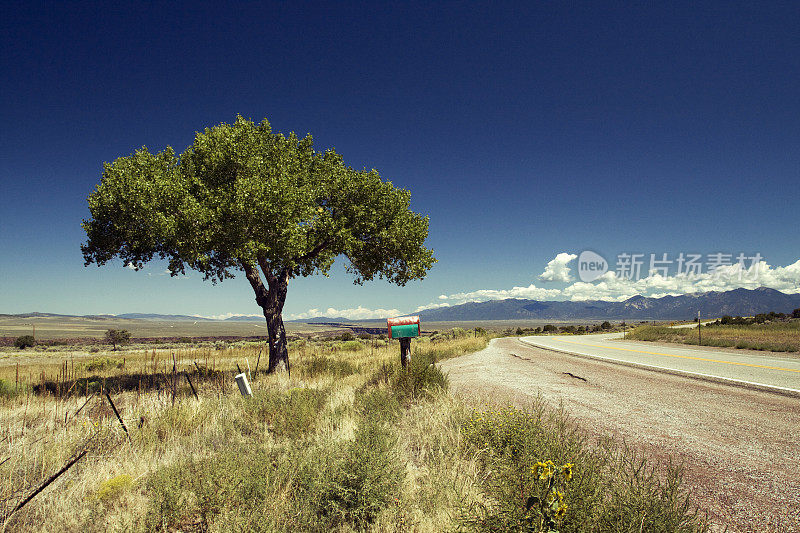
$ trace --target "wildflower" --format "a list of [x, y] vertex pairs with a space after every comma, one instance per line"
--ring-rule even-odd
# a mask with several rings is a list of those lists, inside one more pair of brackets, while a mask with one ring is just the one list
[[568, 463], [564, 465], [563, 464], [561, 472], [565, 481], [569, 481], [571, 480], [573, 475], [572, 471], [573, 463]]
[[551, 473], [550, 469], [546, 463], [541, 462], [537, 462], [531, 469], [532, 474], [536, 476], [538, 475], [540, 480], [545, 480], [549, 478]]

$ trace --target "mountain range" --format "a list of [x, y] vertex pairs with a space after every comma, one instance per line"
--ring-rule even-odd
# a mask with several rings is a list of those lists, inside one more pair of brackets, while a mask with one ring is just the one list
[[[763, 287], [755, 289], [738, 289], [722, 292], [707, 292], [655, 298], [638, 295], [623, 301], [590, 300], [586, 301], [543, 301], [524, 299], [512, 299], [472, 302], [446, 307], [422, 310], [416, 313], [425, 321], [512, 320], [689, 320], [696, 317], [699, 310], [702, 317], [713, 318], [725, 315], [738, 316], [750, 316], [771, 311], [789, 313], [800, 307], [800, 294], [789, 294], [768, 288]], [[81, 318], [98, 320], [111, 319], [123, 319], [177, 321], [213, 321], [214, 319], [188, 315], [173, 315], [150, 313], [128, 313], [117, 315], [85, 315]], [[352, 320], [344, 318], [315, 317], [294, 322], [317, 323], [336, 323], [371, 322], [371, 320]], [[21, 318], [48, 317], [72, 317], [76, 316], [37, 312], [12, 315], [0, 315]], [[263, 315], [233, 315], [224, 321], [264, 321]]]
[[755, 289], [735, 289], [730, 291], [697, 293], [654, 298], [638, 295], [621, 302], [596, 300], [582, 301], [542, 301], [522, 299], [510, 299], [481, 302], [470, 302], [454, 306], [423, 310], [418, 313], [423, 320], [430, 321], [503, 320], [523, 319], [532, 320], [564, 320], [587, 319], [620, 320], [690, 320], [696, 317], [699, 310], [701, 317], [740, 316], [750, 316], [771, 311], [789, 313], [800, 307], [800, 294], [788, 294], [769, 288], [762, 287]]

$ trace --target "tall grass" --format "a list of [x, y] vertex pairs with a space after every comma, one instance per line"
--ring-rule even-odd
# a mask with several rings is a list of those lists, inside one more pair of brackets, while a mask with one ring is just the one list
[[[3, 516], [77, 451], [88, 446], [90, 454], [4, 523], [5, 531], [218, 531], [435, 531], [482, 528], [492, 516], [504, 527], [513, 525], [532, 461], [547, 458], [575, 463], [575, 478], [566, 497], [569, 505], [559, 531], [606, 531], [699, 531], [703, 529], [684, 499], [677, 474], [639, 467], [634, 453], [611, 443], [600, 447], [587, 444], [576, 425], [542, 404], [529, 411], [477, 414], [447, 393], [447, 381], [434, 362], [485, 347], [488, 338], [458, 334], [451, 338], [415, 340], [410, 368], [400, 369], [398, 343], [377, 346], [368, 342], [351, 351], [326, 341], [298, 343], [291, 350], [292, 375], [268, 375], [253, 372], [259, 345], [243, 345], [219, 351], [182, 349], [175, 357], [179, 371], [194, 368], [199, 402], [184, 387], [174, 400], [169, 388], [112, 390], [114, 401], [128, 429], [129, 441], [107, 402], [98, 396], [86, 397], [74, 394], [58, 396], [28, 392], [5, 399], [0, 406], [0, 435], [7, 458], [0, 466], [0, 512]], [[107, 367], [99, 374], [107, 379], [164, 367], [149, 352], [138, 357], [128, 354], [125, 369]], [[246, 368], [249, 360], [254, 397], [242, 398], [231, 379], [237, 365]], [[477, 520], [467, 510], [480, 510]]]

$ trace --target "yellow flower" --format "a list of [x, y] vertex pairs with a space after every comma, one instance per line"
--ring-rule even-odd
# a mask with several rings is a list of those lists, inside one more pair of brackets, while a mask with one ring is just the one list
[[569, 481], [571, 480], [573, 475], [572, 471], [573, 463], [568, 463], [562, 466], [562, 474], [564, 478], [565, 481]]
[[550, 470], [547, 464], [542, 462], [537, 462], [531, 469], [531, 471], [534, 476], [538, 475], [540, 480], [544, 480], [550, 477]]

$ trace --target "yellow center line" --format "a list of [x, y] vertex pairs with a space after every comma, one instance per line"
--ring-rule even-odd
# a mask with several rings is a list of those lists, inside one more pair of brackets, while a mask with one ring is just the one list
[[800, 369], [794, 369], [747, 363], [722, 360], [690, 356], [670, 354], [632, 349], [628, 348], [604, 346], [602, 345], [588, 344], [561, 339], [555, 339], [562, 342], [585, 346], [633, 352], [670, 357], [701, 361], [729, 364], [732, 365], [752, 367], [790, 372], [800, 373]]

